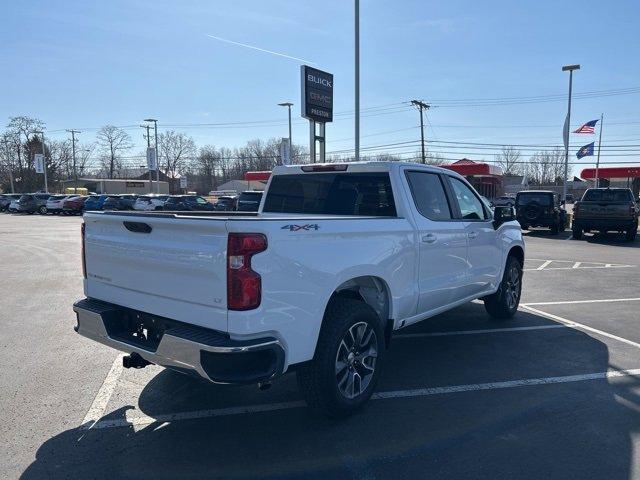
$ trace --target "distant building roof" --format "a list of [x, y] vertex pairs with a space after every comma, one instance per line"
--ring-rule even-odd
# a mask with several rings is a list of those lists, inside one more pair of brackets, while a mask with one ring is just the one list
[[240, 192], [248, 190], [253, 190], [264, 191], [267, 182], [258, 181], [236, 180], [232, 180], [218, 186], [216, 190], [222, 191], [226, 190]]
[[460, 160], [448, 165], [441, 165], [442, 167], [456, 172], [465, 176], [502, 176], [503, 174], [502, 168], [496, 165], [485, 163], [476, 162], [466, 158]]

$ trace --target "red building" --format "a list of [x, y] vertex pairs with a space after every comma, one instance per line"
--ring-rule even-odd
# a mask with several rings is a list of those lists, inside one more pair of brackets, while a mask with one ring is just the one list
[[456, 172], [465, 177], [480, 194], [490, 199], [495, 198], [502, 195], [504, 190], [503, 179], [503, 171], [499, 166], [477, 162], [464, 158], [449, 165], [442, 165], [442, 167]]
[[[602, 167], [598, 169], [599, 186], [608, 186], [612, 184], [619, 186], [625, 186], [632, 189], [636, 198], [638, 197], [640, 190], [640, 166], [626, 166], [622, 167]], [[581, 177], [586, 180], [595, 180], [596, 176], [596, 168], [587, 168], [582, 170]]]

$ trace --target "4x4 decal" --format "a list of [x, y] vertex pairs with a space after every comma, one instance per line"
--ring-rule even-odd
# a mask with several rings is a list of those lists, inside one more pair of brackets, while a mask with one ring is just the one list
[[317, 230], [320, 228], [318, 224], [314, 224], [296, 225], [292, 224], [290, 225], [286, 225], [280, 228], [283, 229], [287, 229], [293, 232], [303, 230], [308, 231], [313, 230]]

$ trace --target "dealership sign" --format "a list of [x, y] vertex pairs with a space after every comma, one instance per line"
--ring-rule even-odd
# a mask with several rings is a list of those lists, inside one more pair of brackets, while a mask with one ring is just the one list
[[301, 65], [301, 90], [302, 94], [301, 103], [301, 116], [309, 120], [321, 123], [331, 122], [333, 115], [333, 75], [328, 73], [305, 65]]

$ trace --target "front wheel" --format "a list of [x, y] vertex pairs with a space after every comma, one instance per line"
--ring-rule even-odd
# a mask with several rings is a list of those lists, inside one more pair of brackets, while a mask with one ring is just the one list
[[377, 383], [382, 363], [385, 346], [383, 330], [376, 312], [364, 302], [348, 298], [336, 298], [330, 302], [324, 315], [323, 324], [313, 360], [299, 369], [297, 375], [298, 385], [308, 405], [314, 409], [334, 417], [341, 417], [353, 414], [369, 400]]
[[38, 212], [42, 215], [45, 215], [47, 213], [47, 209], [46, 206], [43, 205], [38, 208]]
[[550, 231], [551, 235], [558, 235], [559, 231], [559, 227], [558, 223], [555, 223], [550, 226]]
[[484, 298], [484, 302], [485, 308], [491, 317], [498, 319], [507, 319], [513, 317], [517, 311], [521, 295], [522, 281], [522, 266], [518, 260], [513, 256], [508, 256], [503, 277], [497, 292]]
[[626, 240], [631, 242], [635, 241], [637, 235], [637, 231], [638, 227], [636, 223], [635, 227], [633, 227], [625, 232], [625, 236]]

